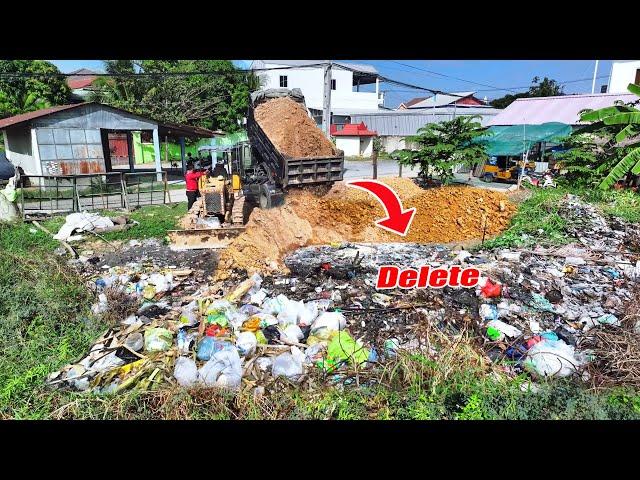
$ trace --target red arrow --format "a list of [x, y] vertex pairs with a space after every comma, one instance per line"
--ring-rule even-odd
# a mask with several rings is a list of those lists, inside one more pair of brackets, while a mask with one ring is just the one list
[[382, 182], [375, 180], [356, 180], [347, 182], [347, 186], [358, 188], [369, 192], [375, 195], [382, 204], [385, 210], [387, 217], [375, 222], [377, 226], [391, 232], [405, 237], [416, 212], [416, 208], [411, 208], [403, 211], [400, 200], [396, 192]]

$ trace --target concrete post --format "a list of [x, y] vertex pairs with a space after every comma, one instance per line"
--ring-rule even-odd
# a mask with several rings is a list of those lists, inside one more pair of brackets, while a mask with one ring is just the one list
[[179, 140], [180, 144], [181, 160], [182, 171], [183, 175], [186, 172], [185, 157], [186, 156], [185, 151], [185, 138], [181, 136]]
[[162, 181], [162, 169], [161, 158], [160, 147], [159, 132], [157, 127], [153, 131], [153, 139], [155, 159], [156, 172], [158, 173], [157, 178], [158, 181]]

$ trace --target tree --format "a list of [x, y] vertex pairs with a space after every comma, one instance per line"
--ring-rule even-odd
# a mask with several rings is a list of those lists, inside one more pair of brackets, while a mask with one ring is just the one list
[[454, 178], [453, 170], [456, 165], [470, 166], [488, 160], [484, 144], [476, 139], [485, 134], [479, 122], [475, 121], [481, 117], [477, 116], [461, 116], [446, 122], [428, 124], [418, 130], [417, 135], [408, 137], [407, 141], [417, 143], [418, 150], [398, 150], [392, 153], [392, 157], [396, 157], [401, 165], [420, 166], [419, 177], [428, 182], [435, 173], [445, 184]]
[[250, 89], [260, 87], [256, 76], [252, 74], [238, 71], [230, 61], [218, 60], [195, 61], [189, 60], [111, 60], [105, 62], [105, 73], [113, 73], [114, 77], [104, 77], [101, 82], [95, 82], [98, 88], [91, 99], [169, 123], [180, 123], [233, 132], [240, 129], [238, 120], [244, 115], [247, 108]]
[[612, 169], [628, 152], [629, 148], [615, 148], [615, 136], [622, 128], [613, 126], [591, 126], [575, 131], [564, 143], [566, 150], [556, 155], [559, 167], [567, 172], [564, 176], [567, 182], [575, 186], [596, 187]]
[[520, 98], [543, 97], [564, 95], [562, 86], [555, 80], [544, 77], [541, 82], [537, 76], [532, 79], [532, 84], [527, 92], [515, 94], [509, 94], [489, 102], [492, 107], [501, 109], [505, 108], [516, 100]]
[[40, 60], [0, 60], [0, 118], [6, 117], [53, 106], [68, 103], [71, 92], [57, 67], [49, 62]]
[[[596, 110], [582, 112], [580, 117], [582, 122], [594, 122], [587, 128], [602, 146], [601, 165], [592, 164], [596, 167], [607, 173], [598, 186], [602, 189], [607, 189], [629, 174], [640, 175], [640, 111], [634, 106], [640, 102], [639, 99], [631, 104], [625, 105], [620, 104]], [[578, 152], [572, 154], [576, 157], [582, 156], [586, 158], [595, 150], [591, 145], [578, 147]], [[628, 90], [640, 97], [640, 85], [628, 84]], [[609, 134], [604, 136], [602, 131]]]

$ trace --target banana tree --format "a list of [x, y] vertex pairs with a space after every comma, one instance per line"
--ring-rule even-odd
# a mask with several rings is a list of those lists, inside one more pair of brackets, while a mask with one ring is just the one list
[[[630, 173], [636, 175], [640, 174], [640, 110], [631, 105], [617, 105], [596, 110], [585, 112], [581, 115], [581, 121], [594, 122], [594, 126], [602, 125], [611, 126], [624, 126], [614, 137], [615, 144], [620, 146], [624, 143], [626, 147], [632, 147], [628, 154], [623, 157], [611, 170], [598, 187], [606, 190]], [[640, 97], [640, 85], [629, 84], [628, 91]], [[640, 98], [634, 104], [640, 103]]]

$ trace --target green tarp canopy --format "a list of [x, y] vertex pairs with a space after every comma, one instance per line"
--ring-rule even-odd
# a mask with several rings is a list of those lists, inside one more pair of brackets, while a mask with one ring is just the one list
[[492, 126], [487, 131], [492, 133], [477, 138], [476, 141], [481, 142], [485, 142], [487, 147], [487, 154], [490, 156], [517, 156], [530, 149], [534, 145], [539, 142], [551, 142], [558, 143], [571, 134], [572, 128], [570, 125], [558, 122], [550, 122], [538, 125], [526, 124], [507, 126]]

